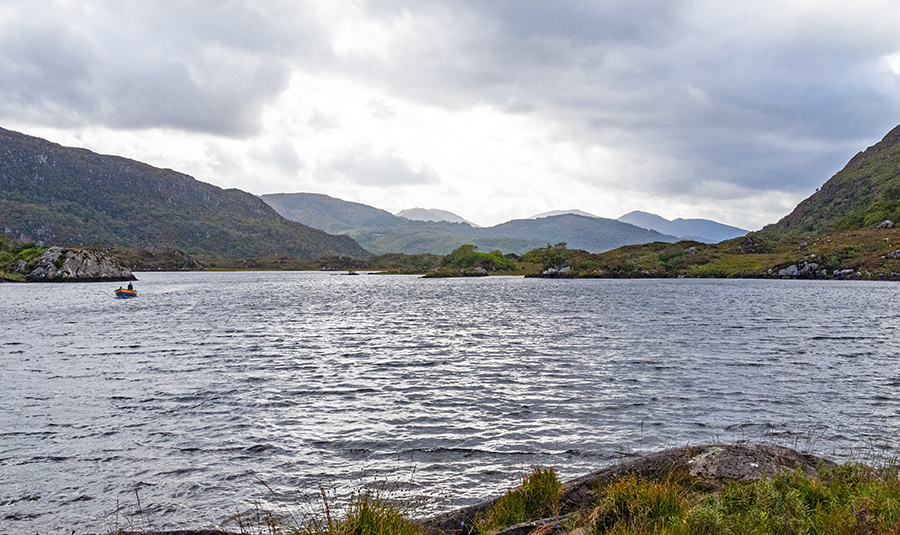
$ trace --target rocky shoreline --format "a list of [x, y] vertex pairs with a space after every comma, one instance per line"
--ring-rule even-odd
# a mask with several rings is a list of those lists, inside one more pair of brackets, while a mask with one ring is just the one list
[[[823, 458], [777, 445], [741, 444], [711, 444], [668, 449], [619, 463], [563, 483], [558, 513], [554, 516], [507, 527], [496, 535], [525, 535], [536, 532], [545, 535], [580, 535], [579, 530], [570, 531], [565, 527], [570, 518], [590, 508], [593, 488], [630, 476], [649, 481], [663, 481], [675, 479], [694, 488], [713, 493], [722, 489], [728, 482], [751, 483], [787, 470], [799, 469], [812, 478], [818, 477], [817, 469], [835, 464]], [[475, 533], [475, 523], [500, 500], [496, 497], [471, 506], [436, 515], [420, 521], [426, 532], [435, 535], [470, 535]], [[212, 529], [197, 530], [117, 532], [113, 535], [237, 535], [226, 531]]]

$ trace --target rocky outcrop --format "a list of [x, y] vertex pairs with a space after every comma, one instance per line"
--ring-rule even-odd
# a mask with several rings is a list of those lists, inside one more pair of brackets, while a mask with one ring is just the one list
[[540, 272], [540, 276], [544, 278], [571, 278], [574, 274], [572, 268], [567, 266], [561, 268], [551, 267], [544, 270]]
[[481, 266], [475, 266], [475, 267], [467, 270], [463, 270], [461, 273], [463, 277], [485, 277], [489, 275], [488, 270]]
[[828, 275], [826, 270], [823, 266], [823, 259], [812, 255], [786, 267], [769, 269], [767, 273], [770, 277], [802, 279], [825, 279]]
[[[799, 469], [816, 478], [819, 463], [834, 464], [821, 458], [776, 445], [748, 444], [725, 445], [705, 445], [670, 449], [644, 456], [615, 465], [564, 483], [560, 503], [560, 515], [507, 528], [500, 535], [524, 535], [540, 528], [542, 534], [566, 533], [562, 528], [570, 515], [589, 508], [592, 503], [592, 490], [625, 476], [635, 475], [640, 479], [661, 480], [674, 478], [689, 484], [694, 488], [715, 491], [730, 482], [750, 482], [788, 470]], [[472, 506], [437, 515], [426, 520], [423, 524], [430, 533], [445, 535], [470, 535], [475, 519], [485, 514], [496, 501], [495, 498]]]
[[123, 266], [112, 256], [103, 252], [85, 248], [67, 249], [56, 247], [51, 247], [36, 260], [34, 268], [26, 276], [26, 280], [30, 282], [90, 282], [113, 281], [130, 281], [137, 280], [130, 269]]

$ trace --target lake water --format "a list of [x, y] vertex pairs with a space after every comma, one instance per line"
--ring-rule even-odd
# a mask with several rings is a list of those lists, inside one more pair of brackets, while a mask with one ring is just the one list
[[897, 393], [900, 386], [900, 285], [876, 282], [726, 280], [548, 280], [501, 278], [423, 280], [412, 276], [345, 276], [329, 273], [150, 273], [138, 274], [139, 299], [114, 300], [115, 284], [0, 285], [0, 533], [99, 533], [122, 527], [165, 529], [237, 525], [227, 519], [238, 512], [304, 507], [319, 494], [319, 484], [339, 495], [376, 481], [395, 483], [408, 497], [425, 496], [432, 511], [471, 503], [513, 485], [532, 465], [555, 466], [563, 478], [572, 478], [638, 453], [687, 444], [746, 440], [770, 442], [805, 449], [839, 460], [895, 454], [900, 411]]

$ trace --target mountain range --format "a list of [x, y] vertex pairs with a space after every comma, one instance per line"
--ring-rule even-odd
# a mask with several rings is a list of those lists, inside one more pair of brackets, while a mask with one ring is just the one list
[[[222, 189], [169, 169], [162, 169], [122, 157], [102, 155], [84, 149], [65, 147], [42, 139], [0, 128], [0, 229], [5, 237], [22, 243], [31, 240], [40, 245], [113, 245], [145, 249], [177, 248], [201, 259], [283, 257], [312, 260], [326, 256], [362, 259], [373, 253], [444, 254], [469, 243], [484, 251], [497, 250], [521, 254], [538, 248], [553, 252], [561, 242], [588, 255], [627, 246], [628, 258], [642, 258], [650, 263], [642, 272], [651, 272], [660, 265], [675, 266], [683, 255], [665, 245], [686, 238], [694, 240], [696, 252], [681, 265], [686, 275], [754, 273], [758, 263], [766, 263], [818, 245], [816, 263], [851, 267], [860, 257], [881, 270], [881, 258], [890, 260], [899, 255], [880, 252], [890, 245], [891, 235], [877, 237], [874, 228], [889, 229], [900, 217], [900, 125], [878, 143], [853, 157], [845, 167], [779, 222], [745, 235], [743, 230], [707, 220], [669, 220], [643, 212], [631, 212], [614, 221], [574, 210], [552, 212], [484, 228], [443, 219], [460, 218], [446, 211], [426, 210], [441, 221], [410, 220], [373, 207], [311, 193], [274, 194], [257, 197], [237, 189]], [[653, 243], [645, 259], [638, 244]], [[419, 211], [405, 212], [410, 217], [432, 217]], [[699, 242], [719, 242], [701, 248]]]
[[370, 255], [348, 236], [336, 236], [284, 218], [256, 196], [236, 189], [225, 190], [169, 169], [162, 169], [122, 157], [102, 155], [83, 149], [65, 147], [45, 140], [0, 128], [0, 228], [7, 237], [17, 241], [33, 241], [39, 245], [75, 246], [100, 244], [142, 248], [176, 248], [201, 258], [263, 257], [288, 255], [299, 259], [316, 259], [330, 254], [364, 258]]
[[464, 222], [410, 220], [367, 205], [335, 199], [321, 194], [299, 193], [261, 195], [261, 198], [286, 218], [333, 233], [343, 233], [352, 237], [365, 249], [375, 254], [395, 253], [416, 254], [427, 253], [445, 255], [462, 245], [471, 244], [484, 251], [500, 250], [505, 253], [523, 254], [538, 247], [565, 242], [567, 246], [594, 252], [601, 252], [625, 245], [655, 241], [670, 242], [677, 241], [676, 237], [610, 219], [568, 213], [535, 219], [514, 220], [490, 227], [476, 227]]
[[641, 227], [676, 236], [683, 240], [691, 240], [706, 243], [716, 243], [747, 234], [747, 230], [706, 219], [686, 219], [678, 218], [674, 220], [669, 220], [657, 215], [640, 211], [633, 211], [618, 218], [618, 220]]
[[[682, 240], [688, 240], [706, 243], [715, 243], [747, 234], [747, 230], [706, 219], [681, 219], [669, 220], [655, 214], [639, 211], [633, 211], [616, 219], [642, 228], [656, 231], [668, 235], [675, 236]], [[577, 209], [571, 210], [560, 210], [542, 213], [529, 217], [535, 219], [567, 214], [572, 214], [590, 217], [599, 217]]]

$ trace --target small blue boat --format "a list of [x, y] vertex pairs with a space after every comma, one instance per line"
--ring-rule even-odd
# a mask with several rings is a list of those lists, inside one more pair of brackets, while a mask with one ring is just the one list
[[137, 297], [137, 291], [132, 289], [128, 289], [119, 288], [115, 292], [117, 298], [124, 299], [132, 298]]

